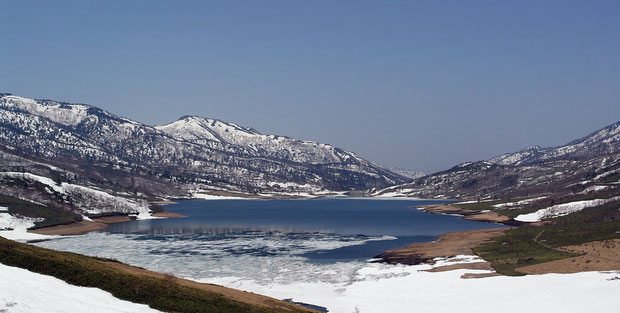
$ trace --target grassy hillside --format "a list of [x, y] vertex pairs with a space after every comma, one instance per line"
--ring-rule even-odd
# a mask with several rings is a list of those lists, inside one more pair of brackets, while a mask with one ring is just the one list
[[50, 275], [77, 286], [95, 287], [112, 293], [115, 297], [137, 303], [147, 304], [152, 308], [168, 312], [301, 312], [316, 312], [305, 308], [267, 297], [213, 285], [203, 284], [176, 278], [172, 276], [153, 272], [140, 268], [130, 266], [113, 260], [89, 257], [73, 253], [55, 251], [13, 241], [0, 237], [0, 262], [6, 265], [19, 267], [41, 274]]
[[498, 237], [491, 241], [475, 248], [474, 252], [490, 262], [497, 272], [506, 275], [525, 275], [517, 270], [521, 267], [577, 256], [577, 254], [556, 250], [558, 247], [583, 244], [588, 242], [620, 238], [620, 202], [615, 202], [602, 206], [588, 209], [553, 219], [550, 224], [539, 226], [526, 226], [506, 231], [503, 236]]

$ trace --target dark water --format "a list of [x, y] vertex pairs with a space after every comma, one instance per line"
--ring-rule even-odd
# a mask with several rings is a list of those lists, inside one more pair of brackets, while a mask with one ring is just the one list
[[[189, 200], [165, 207], [166, 211], [182, 214], [188, 217], [183, 218], [135, 221], [110, 225], [105, 231], [111, 233], [140, 234], [137, 240], [156, 240], [173, 236], [179, 240], [188, 239], [207, 242], [217, 240], [253, 240], [265, 238], [285, 238], [292, 243], [301, 241], [308, 242], [317, 238], [322, 240], [329, 236], [336, 238], [340, 241], [362, 241], [364, 244], [333, 248], [306, 249], [300, 255], [312, 262], [325, 263], [369, 259], [387, 250], [399, 248], [415, 242], [427, 242], [435, 240], [438, 235], [446, 232], [498, 227], [498, 225], [463, 220], [459, 217], [424, 213], [412, 207], [439, 202], [435, 201], [338, 199], [317, 199], [315, 200]], [[232, 254], [251, 254], [265, 256], [290, 250], [281, 248], [279, 252], [268, 246], [259, 250], [255, 248], [226, 251]]]

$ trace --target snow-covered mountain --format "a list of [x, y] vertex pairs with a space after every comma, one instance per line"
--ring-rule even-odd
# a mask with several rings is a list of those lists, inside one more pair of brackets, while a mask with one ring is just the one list
[[22, 156], [76, 172], [87, 173], [85, 180], [115, 181], [122, 188], [136, 189], [135, 181], [140, 180], [139, 189], [148, 194], [157, 194], [158, 190], [149, 187], [149, 182], [154, 181], [156, 185], [170, 184], [175, 186], [164, 189], [176, 194], [182, 190], [219, 190], [247, 192], [277, 191], [288, 192], [314, 192], [322, 190], [359, 190], [404, 182], [406, 178], [367, 161], [351, 153], [329, 145], [272, 135], [264, 135], [255, 130], [213, 119], [188, 116], [166, 125], [152, 127], [113, 114], [92, 106], [26, 98], [7, 94], [0, 94], [0, 145], [4, 146], [5, 153]]
[[620, 181], [620, 121], [582, 138], [561, 146], [545, 148], [537, 147], [528, 147], [518, 152], [504, 154], [486, 161], [464, 162], [450, 169], [416, 179], [412, 182], [372, 191], [374, 195], [394, 195], [429, 198], [499, 198], [522, 197], [546, 194], [578, 193], [591, 188]]
[[396, 173], [411, 179], [414, 179], [422, 177], [427, 175], [424, 172], [415, 170], [400, 168], [401, 167], [397, 167], [395, 168], [391, 168], [390, 170]]
[[251, 128], [247, 128], [215, 119], [211, 119], [194, 116], [185, 116], [176, 121], [165, 125], [154, 127], [175, 138], [189, 141], [194, 143], [203, 144], [211, 142], [216, 142], [222, 145], [233, 145], [245, 147], [253, 153], [267, 156], [272, 158], [288, 160], [299, 163], [319, 164], [342, 163], [353, 163], [369, 165], [368, 162], [358, 157], [353, 153], [344, 151], [329, 145], [308, 141], [303, 141], [283, 136], [269, 135], [264, 135]]
[[492, 163], [502, 165], [521, 165], [556, 159], [569, 158], [584, 158], [620, 152], [620, 121], [603, 128], [584, 137], [573, 141], [565, 145], [554, 147], [542, 148], [538, 146], [531, 146], [517, 152], [504, 154], [489, 160]]

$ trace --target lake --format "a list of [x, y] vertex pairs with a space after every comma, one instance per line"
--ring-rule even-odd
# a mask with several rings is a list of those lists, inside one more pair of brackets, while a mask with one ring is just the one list
[[[413, 207], [442, 202], [435, 201], [346, 199], [313, 199], [309, 200], [185, 200], [173, 205], [166, 206], [166, 210], [188, 216], [184, 218], [135, 221], [110, 225], [104, 232], [127, 234], [141, 234], [140, 240], [148, 240], [161, 238], [191, 241], [218, 242], [224, 239], [255, 239], [270, 238], [279, 240], [290, 239], [293, 246], [289, 248], [269, 245], [257, 245], [253, 247], [228, 248], [228, 252], [233, 255], [247, 254], [261, 256], [276, 255], [289, 252], [295, 253], [296, 243], [302, 241], [340, 240], [345, 246], [333, 249], [329, 247], [304, 252], [299, 254], [313, 262], [334, 262], [369, 259], [387, 250], [406, 246], [411, 243], [434, 241], [438, 235], [446, 232], [498, 227], [492, 224], [467, 221], [455, 216], [435, 215], [422, 212]], [[155, 250], [150, 253], [164, 253]]]
[[[167, 211], [183, 214], [185, 218], [143, 220], [114, 224], [102, 231], [39, 242], [37, 246], [115, 259], [126, 263], [177, 276], [265, 294], [280, 298], [309, 299], [310, 303], [322, 295], [339, 296], [353, 282], [371, 278], [360, 278], [369, 265], [368, 260], [387, 250], [403, 247], [411, 243], [433, 241], [443, 232], [502, 227], [496, 224], [467, 221], [455, 216], [428, 214], [415, 209], [416, 206], [442, 202], [434, 201], [347, 199], [317, 199], [313, 200], [188, 200], [164, 207]], [[293, 290], [292, 285], [303, 286]]]

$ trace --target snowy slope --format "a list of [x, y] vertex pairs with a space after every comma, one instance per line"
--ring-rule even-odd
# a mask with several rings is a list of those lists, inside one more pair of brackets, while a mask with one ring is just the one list
[[520, 151], [513, 153], [507, 153], [491, 159], [489, 162], [501, 165], [521, 165], [548, 160], [560, 158], [575, 157], [588, 157], [596, 155], [616, 153], [620, 151], [620, 121], [581, 138], [573, 141], [565, 145], [557, 147], [542, 148], [537, 146], [528, 147]]
[[260, 284], [252, 280], [229, 277], [218, 279], [205, 279], [200, 281], [223, 285], [278, 298], [291, 298], [295, 301], [324, 305], [332, 313], [374, 313], [397, 312], [450, 313], [465, 312], [487, 313], [556, 312], [614, 312], [620, 303], [618, 278], [619, 272], [585, 272], [573, 274], [559, 274], [529, 275], [520, 277], [502, 276], [474, 279], [461, 279], [465, 273], [491, 273], [485, 270], [466, 270], [460, 269], [448, 271], [428, 272], [431, 268], [444, 265], [479, 262], [476, 256], [458, 255], [451, 259], [439, 259], [435, 265], [417, 265], [413, 266], [366, 263], [363, 267], [351, 270], [350, 279], [342, 283], [298, 280], [285, 283], [275, 280], [268, 284]]
[[108, 292], [96, 288], [80, 287], [72, 285], [51, 276], [43, 275], [19, 268], [0, 264], [0, 312], [20, 313], [47, 312], [81, 312], [104, 313], [150, 313], [161, 312], [142, 304], [138, 304], [116, 298]]
[[5, 181], [8, 179], [17, 179], [20, 181], [33, 182], [37, 182], [45, 185], [47, 193], [53, 193], [65, 199], [71, 199], [71, 203], [83, 214], [123, 213], [130, 214], [135, 214], [141, 217], [150, 217], [148, 204], [146, 201], [129, 199], [118, 196], [114, 196], [104, 191], [83, 186], [64, 182], [58, 184], [49, 178], [36, 175], [30, 173], [14, 172], [0, 172], [0, 181]]
[[568, 215], [568, 214], [580, 211], [587, 208], [599, 206], [606, 204], [611, 202], [620, 200], [620, 196], [607, 199], [600, 199], [576, 201], [574, 202], [560, 204], [551, 206], [544, 209], [541, 209], [535, 212], [527, 214], [522, 214], [516, 217], [515, 220], [523, 222], [536, 222], [540, 221], [544, 219]]
[[331, 146], [310, 141], [303, 141], [287, 137], [272, 135], [264, 135], [253, 129], [241, 127], [235, 124], [213, 119], [190, 116], [186, 116], [174, 122], [164, 125], [154, 127], [176, 138], [194, 141], [212, 140], [224, 144], [243, 146], [275, 158], [279, 158], [301, 163], [321, 164], [336, 163], [352, 163], [370, 166], [371, 164], [352, 153]]

